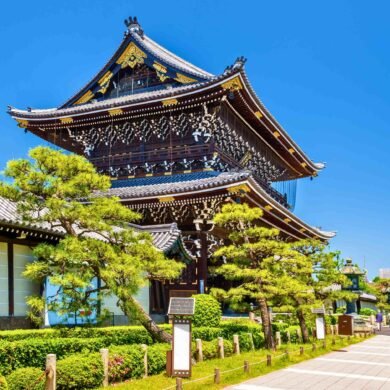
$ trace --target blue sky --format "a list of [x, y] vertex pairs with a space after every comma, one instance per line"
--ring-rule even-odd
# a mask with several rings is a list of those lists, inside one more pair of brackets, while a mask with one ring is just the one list
[[247, 72], [254, 87], [264, 103], [295, 140], [313, 160], [327, 163], [327, 167], [314, 181], [304, 180], [299, 182], [296, 214], [313, 225], [339, 232], [331, 247], [342, 250], [343, 255], [368, 268], [370, 277], [376, 276], [380, 267], [390, 267], [389, 202], [390, 180], [390, 141], [389, 130], [390, 77], [389, 22], [390, 3], [383, 1], [369, 3], [365, 1], [250, 1], [214, 0], [135, 1], [129, 0], [59, 1], [55, 0], [19, 1], [3, 3], [0, 18], [1, 77], [0, 100], [0, 167], [4, 166], [7, 160], [24, 156], [31, 147], [43, 142], [19, 129], [6, 113], [6, 106], [45, 108], [58, 106], [86, 83], [101, 67], [120, 43], [125, 29], [123, 20], [129, 16], [137, 15], [147, 35], [179, 55], [213, 73], [220, 73], [240, 55], [247, 57]]

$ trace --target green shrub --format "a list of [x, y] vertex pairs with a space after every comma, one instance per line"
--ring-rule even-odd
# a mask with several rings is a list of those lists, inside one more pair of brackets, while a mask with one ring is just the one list
[[292, 325], [294, 326], [289, 326], [289, 327], [281, 331], [281, 338], [283, 343], [287, 343], [288, 342], [288, 338], [287, 333], [288, 331], [290, 334], [290, 342], [293, 343], [297, 343], [299, 342], [297, 332], [298, 329], [300, 329], [300, 326], [296, 325]]
[[0, 390], [8, 390], [8, 385], [6, 380], [5, 377], [0, 375]]
[[[212, 341], [208, 341], [202, 342], [203, 359], [206, 360], [214, 359], [219, 357], [218, 352], [218, 340], [214, 340]], [[233, 351], [233, 344], [232, 342], [228, 340], [224, 340], [224, 356], [228, 356], [232, 355]], [[194, 345], [193, 345], [193, 356], [195, 359], [195, 355], [196, 349]]]
[[0, 373], [7, 374], [18, 368], [25, 367], [38, 367], [43, 369], [45, 364], [47, 354], [56, 354], [58, 360], [71, 354], [82, 352], [95, 352], [104, 347], [108, 346], [103, 339], [79, 339], [65, 338], [63, 339], [36, 339], [29, 339], [12, 342], [0, 342]]
[[165, 343], [160, 344], [156, 344], [148, 347], [148, 374], [153, 375], [157, 374], [165, 370], [166, 366], [166, 352], [172, 347]]
[[34, 367], [26, 367], [24, 368], [20, 368], [14, 371], [6, 378], [8, 385], [9, 390], [45, 390], [45, 378], [44, 371], [38, 368]]
[[102, 360], [99, 353], [96, 353], [87, 355], [76, 354], [66, 358], [57, 362], [57, 390], [63, 390], [94, 389], [100, 387], [102, 383], [104, 375]]
[[145, 371], [144, 366], [144, 352], [141, 345], [131, 345], [127, 346], [111, 347], [110, 350], [110, 356], [109, 377], [112, 382], [116, 381], [120, 381], [131, 378], [139, 378], [143, 376]]
[[222, 312], [220, 304], [216, 299], [211, 296], [207, 294], [198, 294], [193, 296], [195, 299], [195, 313], [193, 317], [193, 326], [216, 327], [220, 324]]
[[238, 336], [239, 336], [239, 340], [240, 350], [244, 352], [244, 351], [248, 351], [252, 350], [252, 339], [250, 334], [248, 333], [239, 333]]
[[[31, 338], [36, 339], [72, 338], [104, 338], [107, 345], [112, 344], [118, 345], [131, 344], [152, 344], [153, 342], [151, 337], [144, 327], [140, 326], [118, 326], [116, 327], [92, 328], [88, 327], [72, 328], [57, 328], [29, 330], [0, 331], [0, 340], [7, 341], [17, 341]], [[163, 329], [170, 328], [169, 325], [162, 325]]]
[[258, 349], [264, 346], [264, 337], [262, 331], [261, 326], [248, 320], [231, 320], [227, 321], [222, 321], [219, 327], [201, 327], [193, 328], [192, 336], [194, 340], [198, 338], [204, 341], [211, 341], [219, 337], [223, 337], [226, 340], [232, 340], [234, 334], [239, 334], [252, 333], [253, 337], [253, 341], [256, 349]]
[[286, 330], [290, 325], [288, 323], [284, 322], [276, 322], [272, 323], [272, 329], [274, 333], [278, 331], [281, 332]]
[[370, 308], [362, 308], [359, 313], [361, 315], [368, 316], [377, 314], [376, 313], [376, 311]]

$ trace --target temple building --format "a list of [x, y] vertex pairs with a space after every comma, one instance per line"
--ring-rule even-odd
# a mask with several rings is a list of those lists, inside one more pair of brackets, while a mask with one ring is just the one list
[[126, 22], [126, 33], [116, 52], [91, 80], [66, 102], [57, 108], [22, 110], [10, 107], [8, 112], [17, 122], [20, 127], [62, 148], [85, 156], [95, 165], [98, 171], [112, 177], [112, 187], [110, 192], [98, 196], [116, 195], [128, 207], [142, 214], [142, 225], [153, 231], [153, 226], [177, 224], [181, 241], [190, 255], [182, 257], [188, 265], [179, 280], [167, 283], [153, 282], [150, 288], [149, 305], [152, 314], [165, 314], [170, 297], [206, 292], [211, 287], [223, 282], [211, 272], [209, 266], [212, 253], [224, 240], [224, 232], [215, 228], [212, 222], [213, 217], [226, 202], [244, 202], [261, 208], [265, 212], [260, 224], [278, 229], [286, 240], [313, 238], [328, 241], [335, 233], [323, 231], [304, 222], [293, 213], [298, 179], [317, 176], [324, 164], [312, 162], [267, 109], [254, 91], [245, 71], [245, 59], [240, 57], [220, 74], [214, 75], [184, 60], [161, 46], [146, 35], [136, 18], [129, 18]]

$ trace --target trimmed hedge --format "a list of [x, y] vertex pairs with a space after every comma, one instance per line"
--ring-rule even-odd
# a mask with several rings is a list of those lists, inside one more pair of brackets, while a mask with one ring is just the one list
[[30, 339], [12, 342], [0, 342], [0, 373], [4, 375], [18, 368], [25, 367], [36, 367], [43, 368], [45, 364], [47, 354], [56, 354], [58, 360], [63, 358], [71, 354], [82, 352], [95, 352], [104, 347], [108, 346], [103, 339], [78, 339], [67, 338], [59, 339], [38, 340]]
[[[7, 378], [10, 390], [28, 389], [39, 390], [44, 389], [43, 367], [48, 353], [57, 353], [57, 389], [62, 390], [91, 389], [100, 387], [103, 379], [103, 369], [100, 353], [94, 352], [102, 347], [100, 339], [71, 339], [25, 340], [9, 343], [8, 346], [19, 347], [12, 350], [15, 354], [11, 354], [11, 349], [7, 349], [9, 358], [4, 366], [1, 362], [1, 369], [7, 372], [13, 371]], [[141, 345], [109, 346], [109, 379], [112, 384], [133, 378], [139, 378], [143, 376], [145, 371], [144, 362], [144, 351]], [[255, 329], [251, 326], [241, 324], [239, 328], [226, 324], [225, 329], [219, 329], [220, 335], [224, 332], [231, 333], [231, 337], [224, 337], [224, 352], [226, 357], [233, 353], [232, 334], [239, 334], [241, 351], [247, 351], [252, 349], [251, 337], [248, 332], [235, 332], [239, 329], [244, 330], [254, 330], [253, 335], [254, 344], [259, 345], [263, 342], [263, 338], [259, 339], [259, 329]], [[151, 345], [147, 347], [148, 363], [148, 374], [153, 375], [164, 372], [166, 364], [166, 351], [170, 349], [170, 344], [163, 343]], [[205, 360], [218, 358], [218, 340], [215, 338], [208, 341], [203, 340], [203, 356]], [[72, 355], [65, 357], [64, 346], [69, 347], [72, 341]], [[193, 356], [195, 359], [196, 351], [195, 342], [193, 342]], [[42, 376], [42, 381], [35, 382]], [[20, 368], [24, 365], [29, 367]]]
[[8, 385], [6, 380], [5, 377], [0, 375], [0, 390], [8, 390]]
[[[7, 342], [29, 339], [44, 339], [67, 338], [105, 338], [106, 343], [115, 345], [134, 344], [152, 344], [153, 342], [151, 337], [144, 327], [140, 326], [118, 326], [116, 327], [94, 328], [85, 327], [81, 328], [66, 328], [26, 330], [4, 331], [0, 331], [0, 341], [9, 341]], [[162, 325], [163, 329], [171, 327], [168, 325]]]
[[220, 303], [216, 299], [210, 295], [206, 294], [197, 294], [192, 296], [195, 298], [195, 310], [192, 322], [195, 327], [215, 327], [219, 326], [221, 320], [222, 312]]
[[240, 337], [240, 344], [242, 338], [246, 339], [248, 337], [248, 333], [252, 333], [253, 340], [255, 348], [258, 349], [264, 346], [264, 338], [261, 326], [252, 322], [246, 320], [244, 321], [223, 321], [218, 328], [204, 327], [193, 328], [192, 335], [194, 340], [198, 338], [204, 341], [210, 341], [215, 339], [218, 337], [222, 337], [228, 340], [232, 340], [234, 334], [238, 334]]
[[83, 355], [76, 354], [57, 362], [57, 390], [63, 390], [95, 389], [101, 386], [104, 376], [102, 360], [99, 353], [93, 353], [95, 354]]
[[45, 390], [45, 378], [44, 371], [38, 368], [34, 367], [26, 367], [24, 368], [20, 368], [14, 371], [9, 375], [6, 378], [8, 385], [8, 390], [27, 390], [25, 389], [34, 390]]
[[[148, 372], [155, 373], [160, 372], [160, 368], [165, 366], [165, 354], [166, 348], [152, 344], [152, 339], [144, 328], [137, 326], [130, 326], [126, 327], [95, 328], [51, 329], [29, 331], [11, 331], [1, 332], [2, 334], [7, 333], [11, 340], [20, 336], [39, 334], [39, 338], [27, 338], [14, 341], [0, 341], [0, 374], [6, 375], [15, 370], [22, 367], [31, 367], [44, 368], [47, 354], [52, 353], [56, 354], [58, 360], [62, 359], [76, 353], [88, 353], [97, 352], [102, 348], [110, 347], [110, 351], [114, 351], [119, 345], [127, 345], [121, 351], [128, 350], [130, 345], [134, 345], [136, 351], [140, 344], [149, 344], [150, 367]], [[264, 338], [260, 326], [251, 322], [243, 320], [239, 321], [223, 321], [218, 328], [207, 327], [193, 328], [193, 339], [199, 338], [206, 342], [222, 337], [226, 340], [232, 340], [234, 334], [239, 334], [245, 349], [249, 349], [248, 333], [252, 333], [255, 348], [261, 348], [264, 344]], [[63, 333], [67, 336], [71, 335], [79, 337], [67, 337], [56, 338], [52, 336]], [[171, 331], [171, 325], [163, 325], [162, 328]], [[136, 370], [132, 368], [133, 375], [137, 376]], [[90, 337], [94, 335], [99, 335], [102, 337]], [[164, 351], [162, 355], [156, 351]], [[12, 333], [17, 334], [12, 337]]]
[[297, 325], [293, 326], [290, 326], [284, 330], [280, 332], [281, 334], [281, 336], [282, 342], [286, 343], [288, 342], [287, 331], [290, 333], [290, 342], [293, 343], [297, 343], [299, 342], [297, 334], [297, 330], [301, 328]]

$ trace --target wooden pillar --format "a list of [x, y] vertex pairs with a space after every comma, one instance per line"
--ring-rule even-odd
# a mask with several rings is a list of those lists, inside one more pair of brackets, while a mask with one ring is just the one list
[[220, 370], [219, 368], [215, 368], [214, 371], [214, 382], [215, 384], [219, 384], [220, 382]]
[[249, 373], [250, 367], [249, 369], [250, 365], [249, 367], [249, 361], [245, 360], [244, 363], [244, 371], [245, 373]]
[[14, 316], [14, 309], [15, 305], [14, 298], [14, 251], [13, 244], [8, 242], [7, 246], [8, 268], [8, 305], [9, 307], [8, 312], [9, 316]]
[[272, 362], [272, 358], [271, 355], [268, 354], [267, 357], [267, 366], [271, 366]]
[[199, 268], [199, 289], [200, 287], [200, 280], [203, 280], [204, 292], [208, 291], [207, 290], [207, 263], [208, 259], [207, 244], [207, 236], [205, 232], [201, 231], [200, 233], [201, 249], [201, 256]]

